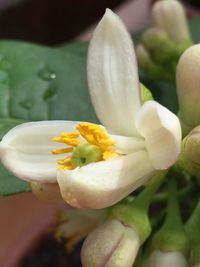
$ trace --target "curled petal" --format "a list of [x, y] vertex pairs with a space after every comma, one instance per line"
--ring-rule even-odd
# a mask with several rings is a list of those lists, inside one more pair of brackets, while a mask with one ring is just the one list
[[29, 181], [52, 182], [56, 182], [57, 166], [56, 160], [64, 155], [58, 156], [52, 155], [52, 149], [67, 147], [63, 145], [53, 142], [52, 138], [59, 135], [64, 132], [70, 132], [75, 130], [76, 122], [66, 121], [43, 121], [41, 122], [26, 123], [18, 126], [9, 131], [3, 138], [0, 144], [0, 157], [1, 161], [6, 168], [16, 176], [22, 179]]
[[134, 190], [148, 181], [154, 173], [154, 169], [146, 151], [137, 151], [137, 152], [124, 156], [119, 157], [111, 160], [94, 163], [70, 171], [64, 170], [59, 170], [57, 179], [60, 187], [62, 197], [71, 206], [83, 208], [102, 208], [110, 206], [117, 202]]
[[108, 8], [104, 16], [98, 25], [89, 46], [87, 68], [89, 88], [92, 101], [97, 115], [102, 123], [106, 126], [114, 130], [116, 133], [124, 135], [131, 135], [136, 134], [135, 125], [135, 118], [140, 106], [140, 97], [138, 73], [136, 59], [131, 38], [120, 18], [110, 10]]
[[147, 101], [142, 107], [139, 115], [137, 119], [137, 124], [138, 130], [145, 139], [146, 145], [147, 150], [150, 158], [155, 169], [166, 169], [175, 163], [180, 153], [181, 145], [181, 130], [180, 123], [176, 115], [158, 103], [154, 101]]

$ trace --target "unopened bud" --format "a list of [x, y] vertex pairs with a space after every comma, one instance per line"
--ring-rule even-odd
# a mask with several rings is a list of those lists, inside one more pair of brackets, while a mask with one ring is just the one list
[[155, 26], [160, 28], [164, 31], [165, 31], [169, 38], [174, 42], [178, 44], [179, 44], [184, 41], [190, 39], [190, 37], [185, 10], [183, 6], [179, 1], [175, 0], [163, 0], [161, 1], [157, 1], [154, 5], [152, 9], [152, 18]]
[[114, 219], [112, 219], [107, 221], [102, 225], [97, 228], [89, 234], [84, 243], [82, 248], [81, 255], [81, 259], [83, 267], [131, 267], [134, 262], [140, 246], [140, 242], [139, 237], [137, 233], [133, 228], [126, 226], [119, 221]]
[[139, 67], [144, 70], [148, 68], [149, 64], [153, 63], [152, 62], [149, 54], [145, 47], [141, 44], [136, 47], [136, 54], [138, 62]]
[[157, 28], [150, 28], [145, 31], [144, 32], [142, 36], [142, 42], [147, 49], [150, 50], [156, 49], [160, 47], [159, 46], [168, 41], [168, 37], [166, 33], [161, 29]]
[[61, 196], [59, 187], [57, 183], [47, 183], [31, 182], [30, 185], [31, 188], [33, 193], [39, 200], [52, 204], [64, 204], [65, 202], [63, 200]]
[[151, 254], [149, 259], [146, 265], [146, 267], [170, 267], [168, 266], [177, 267], [187, 267], [188, 265], [188, 264], [184, 255], [181, 253], [177, 251], [167, 252], [156, 250]]
[[179, 165], [188, 172], [192, 175], [200, 175], [200, 126], [199, 126], [195, 128], [184, 138], [182, 145], [182, 150], [180, 158], [178, 162]]
[[186, 50], [182, 55], [178, 63], [177, 68], [176, 76], [177, 86], [177, 91], [180, 109], [179, 114], [180, 119], [183, 126], [183, 130], [185, 130], [185, 134], [187, 134], [189, 130], [193, 129], [196, 126], [200, 125], [200, 79], [200, 44], [191, 47]]
[[162, 66], [157, 65], [159, 64], [154, 63], [147, 49], [141, 44], [136, 47], [136, 52], [139, 68], [144, 71], [146, 75], [148, 75], [150, 79], [158, 81], [157, 80], [167, 79], [168, 81], [168, 75], [166, 69], [163, 69]]
[[155, 62], [163, 64], [163, 63], [167, 63], [171, 61], [177, 61], [177, 56], [178, 56], [176, 47], [174, 43], [169, 39], [167, 35], [162, 29], [156, 28], [150, 28], [144, 32], [142, 37], [142, 41], [144, 45], [149, 52], [152, 58]]

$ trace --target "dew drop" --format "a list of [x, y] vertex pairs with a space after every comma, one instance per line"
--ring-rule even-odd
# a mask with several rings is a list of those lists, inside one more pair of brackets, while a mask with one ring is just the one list
[[45, 68], [43, 69], [38, 72], [38, 76], [42, 79], [48, 81], [50, 81], [56, 79], [56, 73], [55, 73], [47, 68]]

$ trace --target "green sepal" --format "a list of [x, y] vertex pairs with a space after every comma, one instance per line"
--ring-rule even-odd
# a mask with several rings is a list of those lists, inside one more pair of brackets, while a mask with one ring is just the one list
[[140, 238], [141, 244], [147, 239], [151, 232], [151, 226], [147, 213], [143, 210], [133, 204], [131, 205], [126, 205], [120, 204], [111, 208], [110, 212], [110, 216], [111, 218], [115, 218], [122, 222], [122, 223], [131, 227], [138, 232]]
[[154, 100], [153, 96], [150, 90], [145, 86], [141, 83], [140, 82], [141, 96], [142, 104], [145, 103], [145, 102], [150, 100]]
[[152, 243], [152, 250], [171, 251], [178, 251], [182, 253], [186, 256], [188, 256], [188, 254], [190, 247], [190, 243], [187, 235], [184, 230], [185, 229], [177, 228], [176, 228], [175, 224], [173, 225], [170, 226], [172, 227], [163, 228], [155, 234]]

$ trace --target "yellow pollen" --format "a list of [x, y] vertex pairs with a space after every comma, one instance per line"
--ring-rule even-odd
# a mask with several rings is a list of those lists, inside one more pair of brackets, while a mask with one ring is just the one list
[[[106, 132], [104, 128], [100, 125], [89, 123], [83, 122], [85, 123], [80, 123], [76, 125], [77, 132], [63, 133], [58, 137], [53, 138], [53, 141], [65, 144], [69, 146], [68, 148], [58, 149], [52, 151], [53, 154], [61, 154], [73, 152], [76, 147], [77, 146], [83, 142], [78, 139], [80, 136], [85, 139], [88, 143], [97, 146], [102, 152], [103, 156], [103, 160], [108, 160], [116, 157], [120, 155], [116, 152], [115, 145], [115, 141], [111, 139], [109, 135]], [[70, 155], [69, 156], [65, 158], [57, 161], [58, 165], [59, 165], [58, 168], [62, 170], [69, 170], [73, 169]]]

